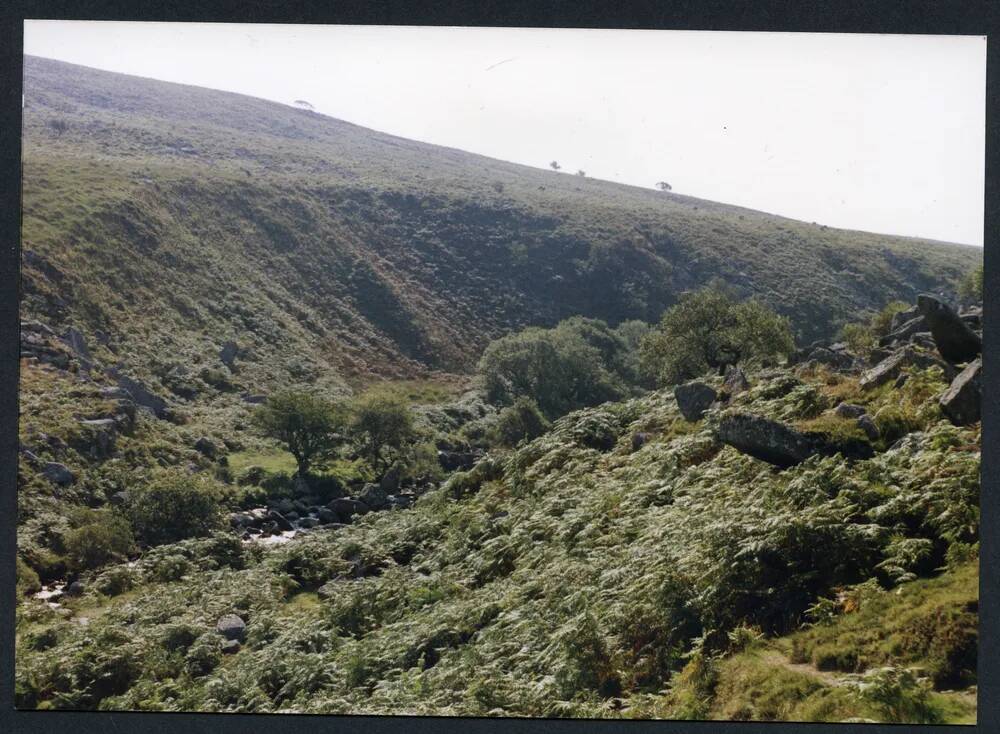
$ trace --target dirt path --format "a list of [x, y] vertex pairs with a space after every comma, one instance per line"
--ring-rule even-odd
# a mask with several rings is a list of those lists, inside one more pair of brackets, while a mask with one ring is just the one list
[[807, 663], [794, 663], [789, 660], [784, 653], [774, 649], [770, 649], [762, 653], [761, 660], [771, 665], [811, 677], [831, 687], [837, 687], [844, 684], [844, 678], [832, 672], [822, 671]]

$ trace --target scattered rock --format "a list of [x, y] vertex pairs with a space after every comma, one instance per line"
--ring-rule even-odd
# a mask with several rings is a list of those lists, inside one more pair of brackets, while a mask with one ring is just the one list
[[263, 404], [266, 400], [266, 396], [257, 394], [242, 393], [241, 398], [245, 403], [252, 404]]
[[982, 340], [958, 315], [951, 307], [931, 295], [923, 294], [918, 296], [917, 305], [928, 325], [941, 356], [951, 364], [961, 364], [975, 359], [982, 352]]
[[901, 373], [896, 379], [893, 384], [893, 389], [900, 389], [905, 385], [909, 378], [909, 374], [905, 373]]
[[919, 310], [915, 305], [909, 309], [895, 313], [892, 318], [890, 327], [890, 331], [895, 331], [902, 327], [906, 323], [916, 318], [921, 315]]
[[82, 595], [85, 593], [86, 589], [85, 585], [79, 581], [74, 581], [65, 588], [64, 595], [77, 597]]
[[717, 395], [714, 389], [702, 382], [694, 381], [675, 387], [674, 395], [681, 413], [686, 420], [692, 422], [701, 420], [705, 413], [717, 399]]
[[919, 316], [906, 322], [879, 340], [879, 346], [886, 347], [898, 342], [906, 342], [914, 335], [928, 330], [928, 326], [923, 316]]
[[864, 390], [869, 390], [896, 379], [900, 374], [902, 369], [907, 366], [916, 366], [924, 368], [935, 365], [942, 366], [940, 362], [930, 355], [920, 353], [913, 349], [905, 347], [862, 374], [858, 385]]
[[974, 423], [981, 419], [981, 400], [982, 396], [981, 379], [982, 359], [976, 359], [965, 368], [954, 380], [939, 400], [942, 410], [952, 423], [959, 426]]
[[226, 341], [222, 346], [219, 352], [219, 358], [231, 371], [235, 364], [235, 360], [238, 354], [239, 349], [237, 343], [233, 341]]
[[240, 651], [241, 647], [241, 643], [235, 639], [228, 639], [222, 643], [220, 647], [222, 654], [234, 654]]
[[637, 451], [643, 447], [653, 437], [653, 433], [643, 432], [637, 432], [632, 435], [631, 442], [632, 452]]
[[388, 508], [388, 493], [381, 485], [371, 484], [366, 484], [363, 488], [358, 498], [362, 502], [372, 510], [376, 511]]
[[447, 472], [462, 471], [467, 471], [473, 467], [477, 462], [481, 458], [482, 454], [474, 452], [444, 451], [438, 451], [438, 460], [441, 467]]
[[294, 529], [292, 523], [282, 514], [274, 510], [270, 510], [267, 515], [267, 519], [275, 524], [278, 529], [282, 531], [289, 531]]
[[750, 388], [750, 383], [744, 371], [739, 366], [731, 365], [727, 365], [724, 381], [724, 390], [731, 396], [736, 395]]
[[168, 403], [161, 397], [151, 392], [140, 382], [123, 374], [116, 368], [112, 368], [107, 372], [119, 385], [130, 393], [135, 403], [159, 418], [166, 418], [168, 411]]
[[855, 361], [853, 356], [846, 352], [842, 351], [835, 351], [824, 347], [820, 347], [813, 350], [809, 355], [809, 360], [828, 367], [839, 370], [846, 370], [851, 368]]
[[340, 519], [336, 512], [326, 506], [318, 510], [317, 516], [321, 524], [339, 523]]
[[66, 465], [56, 462], [47, 462], [42, 467], [42, 475], [51, 482], [61, 486], [72, 484], [76, 478], [74, 474]]
[[317, 518], [313, 517], [306, 517], [301, 519], [299, 523], [299, 527], [305, 529], [310, 529], [317, 526], [321, 523]]
[[862, 429], [868, 438], [873, 441], [877, 440], [880, 436], [880, 432], [873, 418], [869, 415], [865, 414], [857, 418], [857, 426]]
[[245, 621], [239, 616], [235, 614], [226, 614], [218, 620], [216, 629], [218, 633], [228, 640], [241, 642], [245, 639], [246, 625]]
[[866, 410], [863, 406], [841, 402], [835, 409], [835, 413], [838, 417], [850, 419], [852, 418], [856, 419], [866, 414]]
[[365, 503], [359, 500], [350, 498], [338, 498], [331, 501], [326, 507], [336, 513], [342, 522], [352, 520], [355, 515], [359, 516], [365, 514], [371, 510]]
[[194, 447], [198, 452], [209, 458], [215, 458], [218, 452], [218, 448], [214, 441], [204, 435], [195, 442]]
[[110, 417], [105, 419], [85, 420], [79, 421], [84, 430], [80, 440], [81, 444], [80, 448], [94, 459], [103, 459], [108, 457], [114, 452], [117, 436], [118, 422]]
[[393, 464], [380, 479], [379, 486], [383, 493], [390, 494], [396, 492], [400, 488], [401, 472], [401, 467], [397, 464]]

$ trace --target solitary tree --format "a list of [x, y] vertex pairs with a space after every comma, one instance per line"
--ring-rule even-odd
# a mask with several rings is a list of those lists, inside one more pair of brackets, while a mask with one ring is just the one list
[[710, 369], [724, 373], [726, 367], [750, 360], [764, 360], [788, 353], [793, 349], [794, 344], [788, 320], [755, 300], [740, 302], [723, 288], [712, 286], [682, 297], [680, 301], [665, 312], [658, 327], [643, 338], [640, 350], [640, 362], [644, 372], [662, 384], [672, 384], [695, 377]]
[[656, 185], [660, 190], [665, 192], [672, 190], [672, 186], [668, 183], [664, 181], [659, 181]]
[[284, 391], [271, 396], [255, 413], [255, 422], [262, 433], [283, 443], [296, 460], [299, 476], [306, 476], [312, 468], [321, 466], [329, 459], [342, 440], [340, 432], [344, 424], [344, 417], [341, 410], [332, 403], [309, 393], [292, 391]]
[[409, 446], [415, 442], [417, 435], [410, 409], [399, 399], [384, 393], [372, 392], [359, 397], [352, 407], [350, 431], [358, 446], [359, 452], [377, 472], [387, 466]]
[[557, 161], [553, 161], [548, 165], [555, 171], [556, 171], [560, 170], [561, 166], [559, 165]]

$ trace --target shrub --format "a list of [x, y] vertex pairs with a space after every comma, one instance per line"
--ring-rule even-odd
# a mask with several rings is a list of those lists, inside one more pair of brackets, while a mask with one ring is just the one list
[[266, 436], [280, 441], [295, 458], [299, 475], [306, 476], [312, 468], [324, 465], [332, 456], [342, 441], [341, 433], [345, 423], [345, 413], [339, 407], [320, 397], [305, 392], [285, 391], [271, 396], [254, 414], [254, 420], [259, 430]]
[[134, 537], [127, 520], [119, 514], [105, 510], [103, 511], [91, 511], [87, 522], [66, 533], [64, 540], [67, 560], [71, 569], [77, 571], [97, 568], [112, 562], [124, 561], [135, 549]]
[[979, 267], [967, 273], [959, 285], [959, 295], [964, 299], [970, 301], [983, 301], [983, 288], [984, 268], [981, 264]]
[[588, 331], [595, 340], [599, 333], [587, 323], [578, 322], [562, 328], [548, 329], [532, 327], [492, 342], [485, 350], [478, 369], [484, 380], [488, 400], [497, 405], [511, 405], [520, 397], [531, 398], [548, 418], [553, 419], [578, 408], [597, 404], [620, 397], [622, 393], [621, 381], [607, 366], [602, 348], [587, 341], [583, 332]]
[[16, 592], [19, 597], [28, 594], [35, 593], [41, 590], [41, 584], [38, 574], [18, 556], [16, 560], [15, 568], [16, 572]]
[[494, 429], [496, 436], [496, 442], [501, 445], [511, 447], [515, 446], [523, 440], [531, 440], [543, 434], [549, 429], [550, 425], [540, 411], [536, 402], [529, 397], [520, 397], [515, 400], [514, 404], [505, 408], [500, 412]]
[[910, 723], [933, 724], [941, 722], [942, 717], [931, 701], [929, 685], [912, 670], [893, 667], [885, 667], [869, 671], [853, 683], [853, 689], [857, 696], [875, 708], [886, 723]]
[[119, 595], [131, 589], [134, 584], [134, 576], [132, 570], [124, 566], [116, 566], [106, 570], [95, 579], [94, 586], [95, 590], [106, 596], [111, 597]]
[[640, 350], [640, 363], [645, 373], [663, 385], [674, 384], [700, 375], [710, 369], [723, 373], [726, 366], [748, 361], [766, 361], [790, 352], [794, 345], [788, 320], [755, 300], [739, 302], [725, 289], [714, 285], [681, 297], [680, 302], [665, 312], [658, 327], [643, 338]]
[[179, 471], [168, 471], [155, 478], [147, 484], [131, 490], [126, 509], [127, 515], [138, 538], [146, 544], [153, 545], [173, 542], [190, 537], [206, 535], [221, 524], [219, 487], [208, 477], [183, 473]]
[[871, 319], [870, 324], [871, 331], [876, 339], [883, 337], [890, 333], [893, 317], [898, 313], [909, 309], [910, 305], [901, 301], [892, 301], [882, 308], [882, 310]]

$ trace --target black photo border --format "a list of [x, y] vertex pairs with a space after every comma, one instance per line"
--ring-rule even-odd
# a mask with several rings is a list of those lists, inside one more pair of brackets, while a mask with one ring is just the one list
[[[838, 732], [893, 734], [900, 732], [1000, 732], [1000, 525], [1000, 409], [1000, 318], [995, 317], [1000, 297], [1000, 198], [998, 130], [1000, 126], [1000, 0], [628, 0], [611, 3], [592, 0], [435, 0], [377, 0], [342, 2], [309, 0], [8, 0], [0, 8], [0, 466], [0, 732], [105, 734], [123, 732], [234, 734], [257, 731], [279, 734], [330, 732], [387, 734], [460, 733], [572, 734], [640, 733], [832, 734]], [[18, 369], [22, 29], [24, 19], [49, 19], [529, 27], [623, 28], [697, 30], [976, 35], [987, 37], [987, 110], [985, 211], [984, 352], [981, 579], [978, 725], [974, 727], [905, 725], [524, 719], [485, 719], [442, 717], [19, 711], [14, 710], [14, 655]]]

